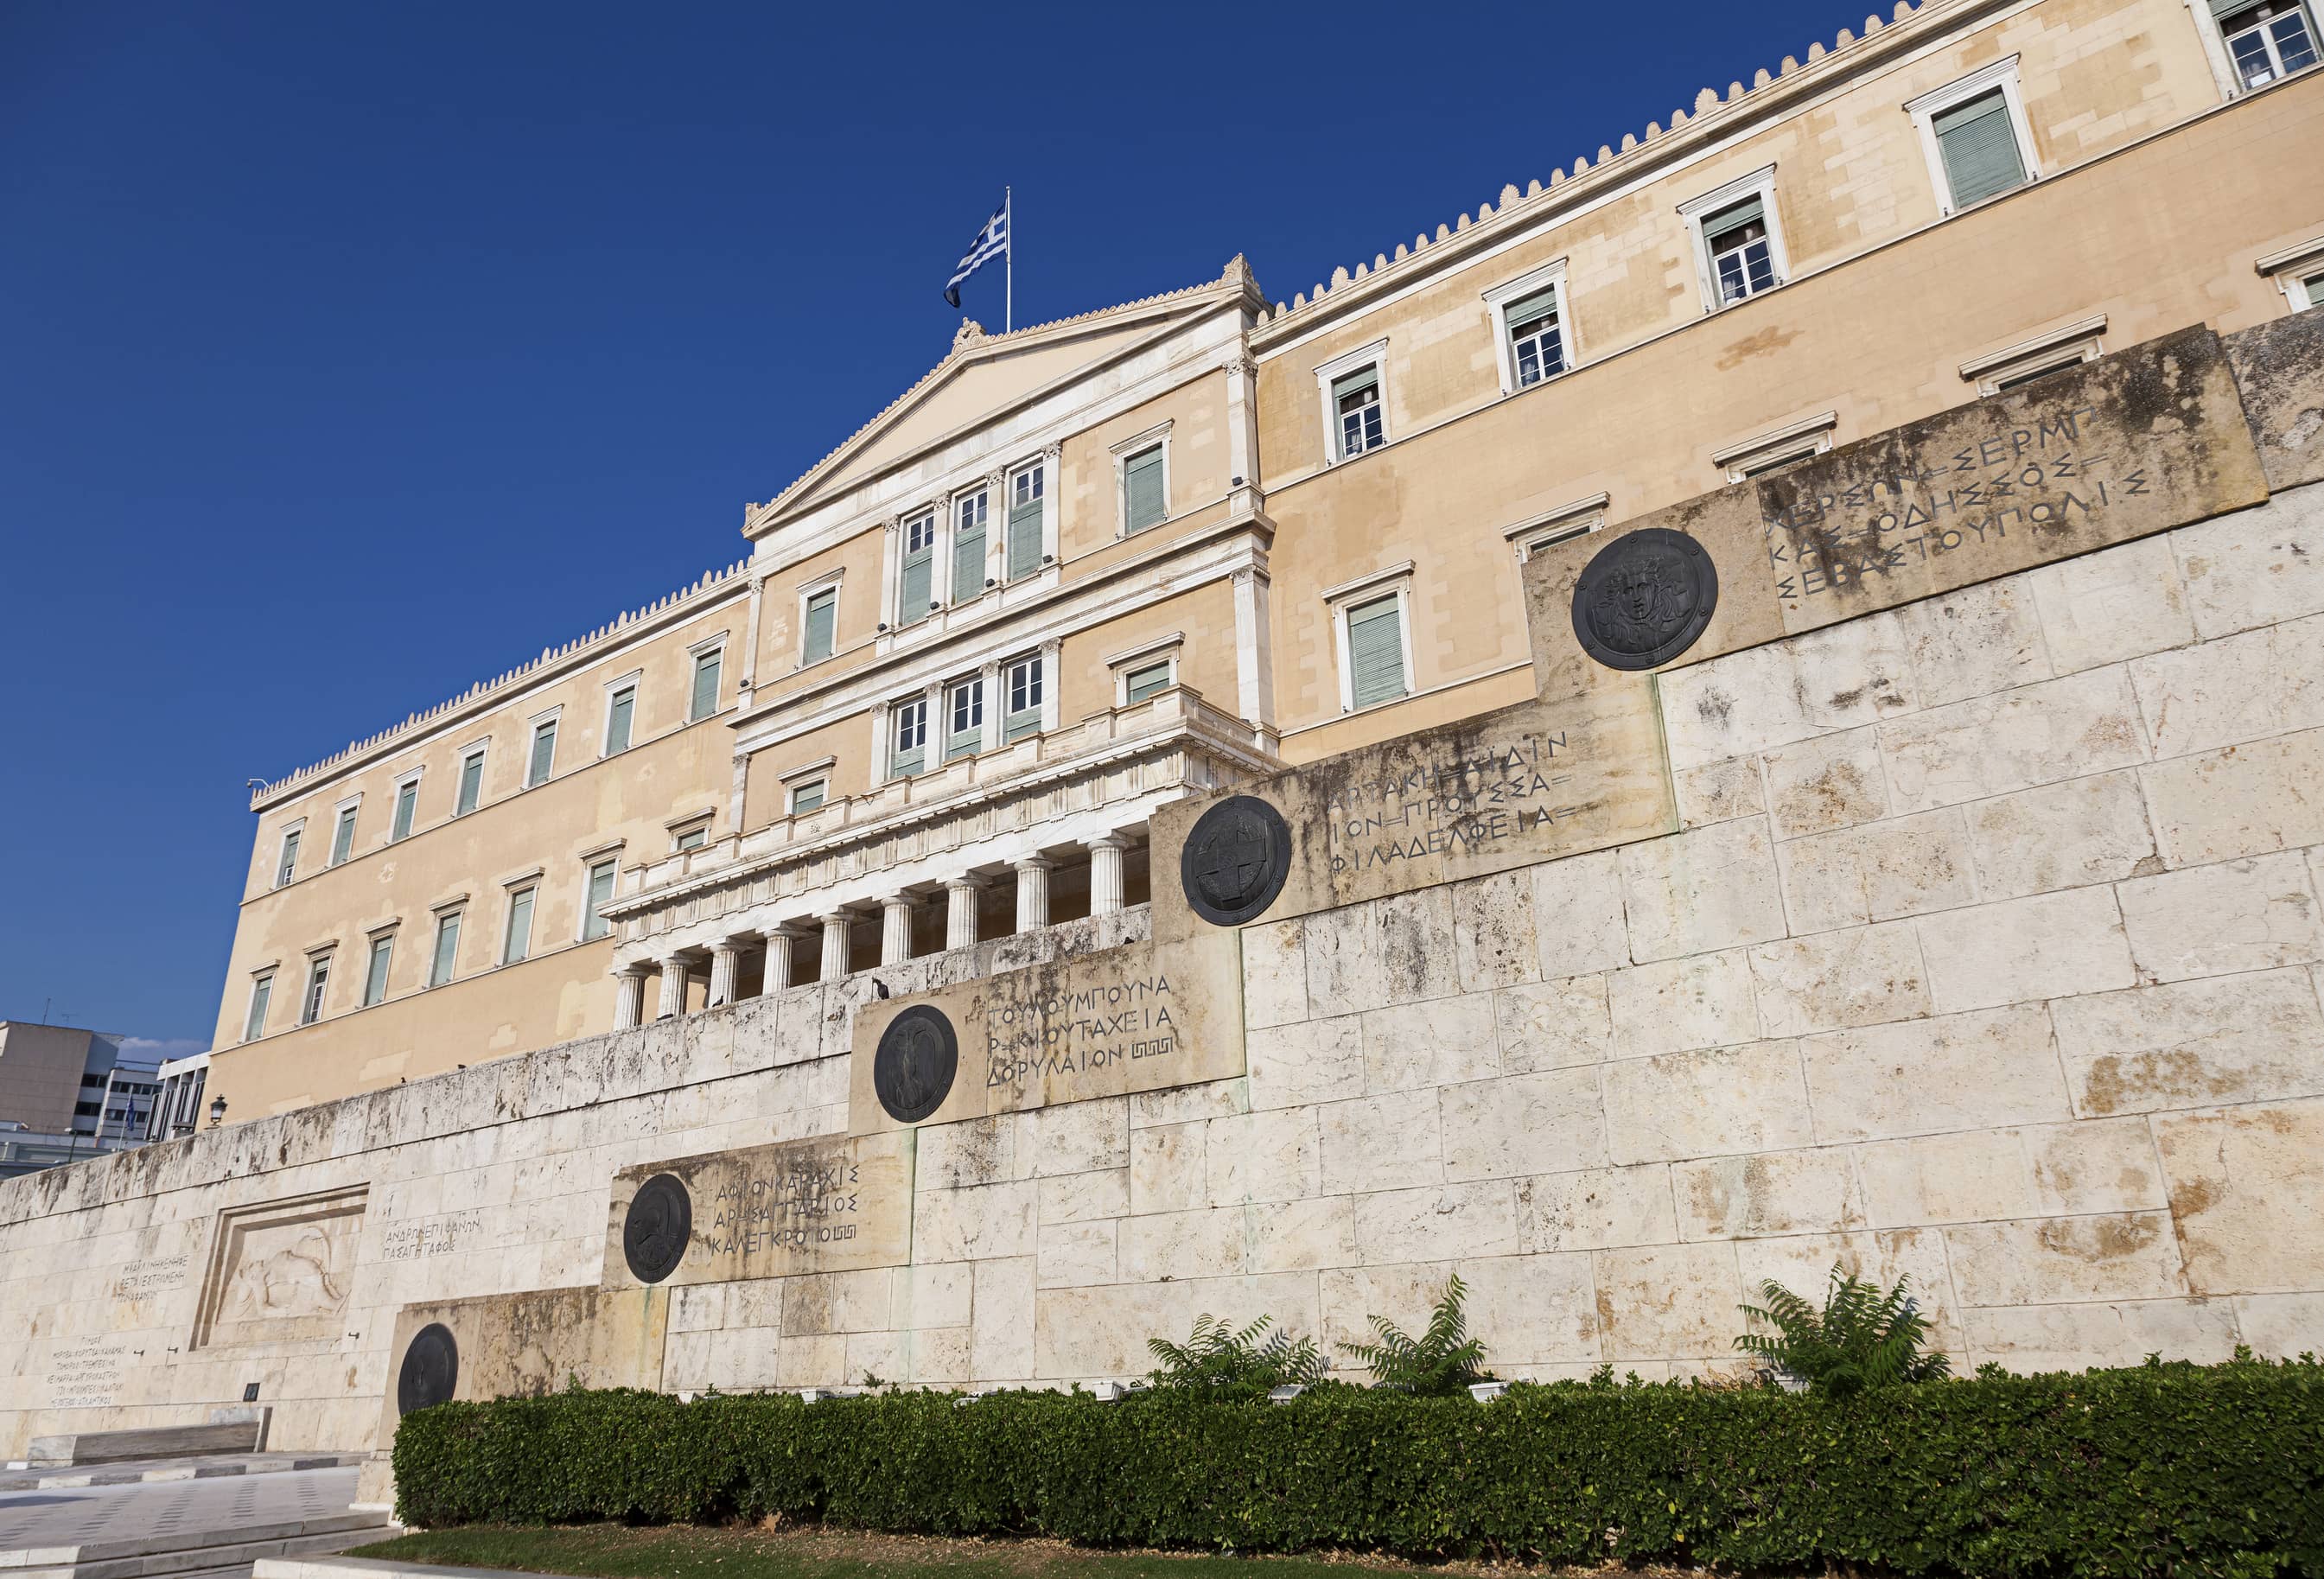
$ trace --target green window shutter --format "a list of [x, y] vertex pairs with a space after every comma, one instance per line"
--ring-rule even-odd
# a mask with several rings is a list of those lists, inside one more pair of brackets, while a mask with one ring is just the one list
[[512, 896], [504, 940], [503, 965], [515, 963], [527, 958], [534, 904], [534, 890], [525, 889]]
[[1042, 562], [1044, 536], [1041, 498], [1036, 497], [1012, 505], [1008, 518], [1006, 552], [1006, 575], [1012, 581], [1038, 571]]
[[297, 854], [301, 836], [294, 832], [285, 837], [281, 845], [280, 862], [276, 880], [276, 887], [287, 884], [295, 875]]
[[1751, 223], [1763, 220], [1765, 212], [1763, 199], [1755, 195], [1730, 208], [1720, 211], [1706, 219], [1702, 226], [1707, 242], [1715, 245], [1721, 237]]
[[456, 799], [456, 815], [464, 815], [475, 811], [479, 802], [484, 757], [480, 753], [467, 758], [463, 762], [462, 774]]
[[401, 840], [410, 836], [412, 828], [416, 806], [416, 783], [404, 785], [399, 791], [392, 828], [392, 838]]
[[461, 922], [460, 915], [455, 914], [440, 919], [437, 931], [430, 978], [430, 986], [439, 986], [452, 981], [455, 970]]
[[794, 790], [791, 799], [791, 811], [794, 816], [821, 808], [825, 801], [826, 780], [817, 780]]
[[1349, 396], [1377, 386], [1379, 382], [1378, 369], [1376, 365], [1334, 379], [1330, 391], [1334, 406]]
[[723, 652], [712, 652], [697, 656], [695, 666], [690, 706], [689, 721], [697, 721], [713, 714], [717, 708]]
[[539, 727], [533, 735], [528, 778], [528, 787], [536, 786], [546, 781], [549, 778], [553, 763], [556, 733], [556, 726], [553, 723]]
[[634, 690], [625, 688], [615, 696], [609, 709], [606, 736], [605, 754], [610, 755], [627, 750], [631, 744], [635, 696]]
[[364, 1001], [365, 1006], [377, 1004], [383, 1000], [392, 956], [392, 938], [375, 939], [372, 946], [366, 975]]
[[802, 663], [813, 663], [829, 658], [834, 651], [835, 615], [836, 589], [826, 589], [811, 595], [807, 606], [805, 640], [802, 653]]
[[330, 864], [335, 865], [344, 863], [350, 857], [356, 817], [355, 808], [350, 808], [340, 814], [335, 832]]
[[1171, 663], [1167, 660], [1130, 670], [1125, 678], [1125, 696], [1127, 704], [1137, 704], [1168, 688], [1171, 682]]
[[1554, 286], [1510, 304], [1505, 310], [1505, 320], [1512, 330], [1527, 324], [1537, 319], [1553, 314], [1556, 309], [1556, 291]]
[[1352, 703], [1358, 709], [1406, 695], [1397, 596], [1391, 595], [1349, 610], [1347, 617]]
[[1167, 514], [1164, 493], [1164, 452], [1160, 445], [1129, 458], [1124, 466], [1127, 521], [1127, 531], [1135, 532], [1162, 522]]
[[963, 603], [973, 600], [984, 591], [985, 573], [986, 524], [981, 518], [972, 526], [964, 526], [956, 532], [953, 548], [952, 603]]
[[893, 753], [891, 763], [891, 776], [905, 777], [919, 773], [925, 766], [925, 742], [908, 749], [899, 747]]
[[2004, 94], [1997, 89], [1938, 115], [1932, 121], [1955, 207], [1963, 207], [2023, 184], [2026, 176]]
[[2241, 13], [2255, 9], [2254, 0], [2209, 0], [2209, 9], [2214, 18], [2223, 24]]
[[586, 941], [607, 936], [611, 926], [601, 914], [602, 908], [613, 898], [617, 868], [614, 862], [607, 861], [590, 869], [583, 938]]
[[256, 1039], [263, 1031], [271, 994], [272, 976], [261, 979], [254, 986], [245, 1028], [244, 1040]]
[[933, 539], [929, 543], [916, 550], [908, 550], [903, 560], [899, 586], [898, 623], [903, 625], [913, 624], [927, 617], [932, 596], [933, 556]]
[[[891, 714], [890, 775], [894, 777], [908, 776], [922, 771], [926, 762], [927, 718], [924, 703]], [[906, 743], [907, 734], [913, 737]]]

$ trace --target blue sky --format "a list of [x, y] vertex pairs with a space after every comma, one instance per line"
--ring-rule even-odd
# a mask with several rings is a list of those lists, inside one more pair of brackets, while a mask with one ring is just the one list
[[[742, 504], [770, 496], [941, 356], [956, 325], [941, 284], [1007, 181], [1017, 189], [1019, 322], [1056, 318], [1211, 278], [1240, 250], [1277, 300], [1610, 141], [1862, 19], [1831, 3], [1624, 7], [1401, 5], [1117, 7], [199, 4], [0, 0], [0, 670], [13, 683], [0, 787], [0, 1018], [41, 1018], [206, 1046], [253, 834], [244, 781], [283, 773], [742, 554]], [[964, 310], [997, 327], [1001, 281], [990, 268], [965, 289]]]

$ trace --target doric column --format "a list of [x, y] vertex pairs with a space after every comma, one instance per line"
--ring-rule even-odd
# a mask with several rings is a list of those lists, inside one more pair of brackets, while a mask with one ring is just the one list
[[950, 881], [947, 891], [947, 913], [946, 948], [954, 949], [973, 946], [978, 941], [978, 909], [981, 893], [988, 885], [985, 880], [973, 876], [964, 876]]
[[766, 935], [766, 958], [762, 993], [770, 993], [793, 985], [793, 947], [798, 934], [787, 925], [770, 930]]
[[908, 961], [911, 956], [911, 916], [912, 901], [908, 895], [899, 893], [882, 897], [881, 900], [883, 915], [881, 965], [891, 965]]
[[823, 928], [821, 978], [827, 981], [838, 979], [848, 974], [852, 940], [853, 917], [842, 910], [817, 918]]
[[1049, 914], [1048, 876], [1054, 863], [1045, 856], [1036, 854], [1012, 862], [1016, 874], [1017, 930], [1022, 932], [1047, 926]]
[[734, 1000], [739, 957], [738, 939], [729, 937], [719, 941], [712, 948], [708, 1006], [715, 1007], [732, 1003]]
[[617, 1031], [638, 1028], [641, 1021], [644, 972], [641, 968], [633, 966], [616, 972], [616, 1001], [613, 1027]]
[[673, 956], [661, 961], [661, 977], [658, 1017], [665, 1018], [681, 1015], [685, 1012], [686, 984], [688, 972], [687, 965], [682, 957]]
[[1084, 841], [1091, 854], [1090, 901], [1092, 915], [1112, 914], [1124, 909], [1123, 854], [1129, 842], [1120, 836], [1111, 834]]

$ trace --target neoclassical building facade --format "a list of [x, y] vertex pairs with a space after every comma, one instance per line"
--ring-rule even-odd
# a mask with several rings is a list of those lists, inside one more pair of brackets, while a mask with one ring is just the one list
[[1929, 0], [1753, 70], [1281, 300], [1264, 295], [1242, 257], [1189, 289], [996, 337], [965, 323], [940, 363], [845, 442], [744, 518], [742, 559], [253, 794], [257, 831], [208, 1079], [232, 1122], [591, 1034], [1141, 904], [1149, 891], [1148, 817], [1167, 802], [1507, 706], [1537, 691], [1519, 566], [1536, 552], [2191, 325], [2231, 333], [2324, 303], [2324, 80], [2306, 0]]

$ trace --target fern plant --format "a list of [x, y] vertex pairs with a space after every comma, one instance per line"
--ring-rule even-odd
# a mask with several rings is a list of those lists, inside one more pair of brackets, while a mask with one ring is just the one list
[[1387, 1319], [1376, 1315], [1369, 1317], [1379, 1341], [1371, 1343], [1342, 1343], [1340, 1348], [1371, 1371], [1375, 1386], [1424, 1397], [1456, 1396], [1472, 1383], [1496, 1380], [1482, 1365], [1487, 1350], [1481, 1340], [1468, 1334], [1464, 1308], [1466, 1286], [1456, 1274], [1450, 1277], [1424, 1331], [1416, 1337], [1406, 1334]]
[[1237, 1330], [1224, 1320], [1205, 1314], [1197, 1316], [1190, 1339], [1183, 1345], [1158, 1338], [1148, 1339], [1148, 1347], [1161, 1363], [1148, 1377], [1155, 1388], [1194, 1390], [1220, 1399], [1257, 1397], [1282, 1385], [1311, 1385], [1322, 1380], [1330, 1364], [1311, 1336], [1294, 1340], [1280, 1331], [1270, 1332], [1271, 1318], [1264, 1316]]
[[1810, 1391], [1840, 1399], [1871, 1389], [1943, 1379], [1950, 1374], [1950, 1361], [1942, 1353], [1928, 1351], [1929, 1327], [1908, 1292], [1908, 1279], [1902, 1277], [1884, 1294], [1877, 1281], [1860, 1280], [1833, 1267], [1822, 1310], [1770, 1279], [1761, 1286], [1765, 1307], [1740, 1306], [1745, 1315], [1773, 1329], [1773, 1333], [1748, 1333], [1735, 1339], [1735, 1347], [1767, 1362], [1772, 1375], [1795, 1378]]

